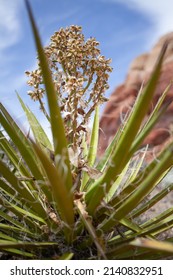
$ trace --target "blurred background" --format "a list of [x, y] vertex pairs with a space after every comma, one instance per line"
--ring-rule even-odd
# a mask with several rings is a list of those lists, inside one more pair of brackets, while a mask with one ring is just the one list
[[[154, 43], [163, 35], [168, 32], [173, 31], [173, 19], [172, 15], [173, 7], [173, 0], [86, 0], [65, 0], [61, 1], [57, 0], [29, 0], [33, 10], [37, 25], [39, 29], [43, 44], [48, 46], [50, 36], [61, 27], [65, 27], [73, 24], [82, 26], [85, 38], [94, 37], [100, 42], [101, 54], [112, 59], [113, 72], [111, 74], [109, 82], [110, 87], [105, 96], [109, 97], [114, 88], [123, 82], [130, 64], [135, 57], [150, 50]], [[39, 105], [33, 102], [27, 94], [29, 88], [26, 84], [27, 78], [24, 72], [27, 70], [33, 70], [36, 66], [36, 52], [32, 34], [28, 18], [23, 0], [0, 0], [0, 100], [9, 110], [18, 122], [25, 126], [24, 114], [16, 97], [16, 90], [26, 103], [38, 117], [42, 124], [47, 126], [39, 111]]]

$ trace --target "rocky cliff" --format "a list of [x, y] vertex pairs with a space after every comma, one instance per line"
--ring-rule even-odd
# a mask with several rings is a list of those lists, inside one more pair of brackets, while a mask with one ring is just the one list
[[[166, 52], [162, 68], [160, 79], [156, 89], [155, 95], [153, 101], [151, 105], [151, 109], [154, 107], [158, 99], [173, 78], [173, 32], [161, 37], [161, 38], [149, 53], [142, 54], [133, 61], [130, 66], [125, 82], [116, 88], [112, 94], [111, 93], [110, 99], [106, 106], [100, 121], [100, 127], [99, 154], [102, 154], [105, 149], [111, 140], [126, 115], [129, 111], [133, 105], [141, 86], [146, 84], [152, 72], [159, 53], [165, 41], [169, 42], [168, 48]], [[143, 143], [143, 145], [149, 144], [149, 148], [148, 159], [151, 159], [152, 154], [158, 152], [169, 138], [172, 133], [173, 117], [173, 105], [172, 102], [167, 111], [150, 133]], [[173, 87], [171, 87], [164, 102], [166, 102], [172, 97], [173, 99]]]

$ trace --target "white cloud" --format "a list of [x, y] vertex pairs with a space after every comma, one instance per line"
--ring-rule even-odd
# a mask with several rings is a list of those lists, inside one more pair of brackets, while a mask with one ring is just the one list
[[149, 41], [153, 43], [158, 39], [158, 37], [168, 32], [169, 32], [173, 31], [173, 18], [172, 14], [173, 8], [173, 1], [171, 0], [107, 0], [113, 3], [118, 3], [118, 2], [125, 5], [129, 8], [138, 11], [146, 16], [150, 19], [152, 23]]
[[14, 0], [16, 1], [8, 0], [1, 0], [0, 5], [0, 49], [1, 51], [6, 48], [11, 46], [17, 42], [20, 36], [21, 30], [19, 16], [19, 12], [21, 4], [21, 0]]
[[[9, 92], [14, 92], [16, 90], [20, 90], [26, 83], [26, 78], [24, 74], [25, 73], [14, 75], [15, 76], [11, 76], [11, 71], [9, 74], [7, 73], [4, 78], [5, 79], [6, 79], [5, 83], [1, 83], [0, 86], [0, 94], [1, 96], [1, 93], [5, 94]], [[3, 75], [0, 75], [0, 77], [3, 81]], [[8, 88], [7, 86], [8, 84]]]
[[24, 85], [24, 80], [23, 76], [16, 73], [17, 72], [12, 72], [13, 64], [15, 60], [15, 56], [13, 53], [13, 49], [9, 52], [8, 48], [11, 47], [19, 41], [21, 37], [22, 26], [20, 21], [21, 17], [21, 8], [22, 0], [0, 0], [0, 98], [2, 102], [6, 95], [11, 93], [10, 98], [11, 98], [13, 92], [18, 89]]

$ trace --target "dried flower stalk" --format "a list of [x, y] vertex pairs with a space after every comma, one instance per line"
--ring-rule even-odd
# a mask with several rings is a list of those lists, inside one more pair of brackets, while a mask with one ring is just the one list
[[[87, 128], [89, 119], [94, 110], [97, 105], [108, 100], [104, 96], [105, 91], [109, 88], [108, 83], [109, 73], [113, 70], [110, 66], [110, 60], [101, 55], [98, 47], [99, 43], [93, 37], [85, 41], [81, 26], [73, 25], [64, 29], [62, 28], [51, 37], [49, 46], [45, 47], [45, 51], [52, 74], [53, 80], [57, 94], [57, 101], [61, 109], [65, 127], [66, 135], [70, 146], [75, 152], [81, 145], [83, 135], [84, 133], [87, 139]], [[38, 60], [38, 69], [31, 71], [26, 71], [26, 75], [31, 77], [27, 84], [33, 88], [28, 93], [34, 101], [39, 101], [41, 109], [48, 119], [49, 117], [42, 102], [45, 92], [40, 66]]]

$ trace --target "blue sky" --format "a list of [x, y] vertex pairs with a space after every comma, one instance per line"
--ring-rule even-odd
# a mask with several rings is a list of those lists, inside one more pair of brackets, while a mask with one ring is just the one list
[[[112, 58], [112, 66], [114, 69], [109, 80], [110, 88], [105, 96], [109, 96], [113, 89], [124, 80], [130, 63], [136, 56], [151, 49], [151, 48], [161, 35], [173, 30], [173, 19], [172, 15], [173, 7], [173, 0], [87, 0], [30, 0], [30, 1], [43, 43], [44, 45], [48, 44], [50, 36], [61, 27], [65, 27], [73, 24], [82, 26], [86, 39], [91, 36], [96, 38], [100, 43], [101, 52], [108, 58]], [[35, 47], [28, 18], [23, 0], [0, 0], [0, 101], [7, 106], [14, 117], [18, 118], [21, 123], [23, 117], [23, 113], [17, 100], [15, 91], [19, 92], [26, 104], [30, 106], [37, 115], [38, 113], [38, 106], [32, 102], [27, 94], [28, 87], [26, 85], [26, 79], [24, 71], [34, 69], [36, 65], [36, 54]]]

